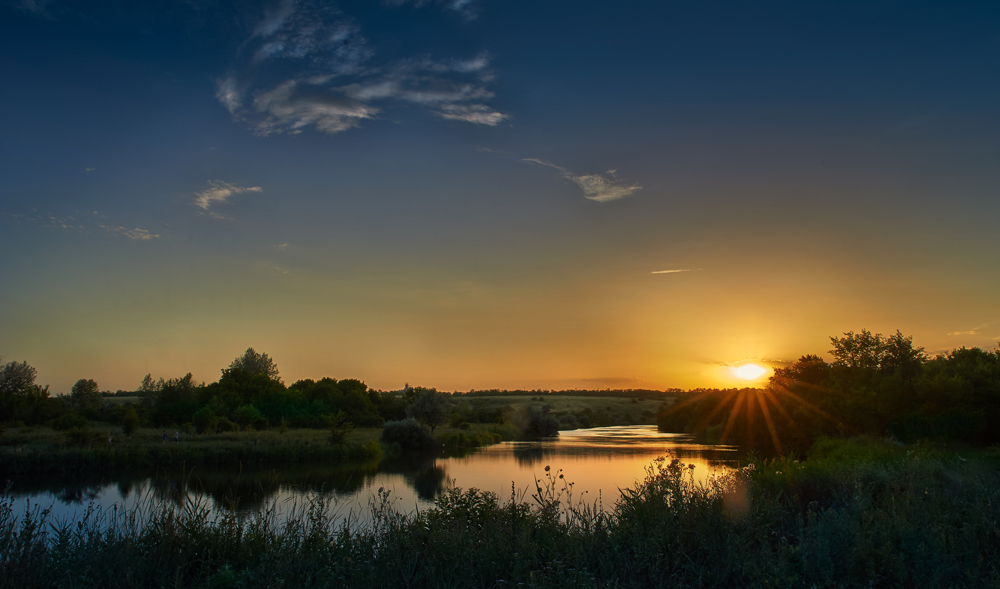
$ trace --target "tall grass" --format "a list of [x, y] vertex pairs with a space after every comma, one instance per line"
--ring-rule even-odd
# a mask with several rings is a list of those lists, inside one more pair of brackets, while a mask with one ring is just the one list
[[196, 502], [179, 509], [148, 507], [126, 513], [91, 511], [73, 525], [52, 522], [46, 512], [35, 509], [15, 520], [10, 498], [0, 501], [0, 587], [166, 587], [776, 587], [994, 587], [1000, 585], [1000, 477], [992, 466], [925, 448], [901, 448], [877, 440], [830, 443], [805, 460], [755, 461], [730, 474], [696, 484], [691, 467], [668, 457], [650, 466], [646, 479], [607, 508], [573, 501], [571, 483], [550, 469], [529, 498], [513, 493], [506, 499], [476, 489], [444, 491], [433, 509], [411, 514], [400, 513], [388, 492], [380, 489], [371, 499], [371, 525], [336, 520], [320, 497], [282, 520], [269, 508], [247, 517], [232, 513], [210, 513]]

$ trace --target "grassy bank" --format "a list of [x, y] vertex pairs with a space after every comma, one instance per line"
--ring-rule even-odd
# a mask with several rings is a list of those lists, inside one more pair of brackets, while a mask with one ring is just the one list
[[247, 519], [228, 514], [211, 521], [198, 505], [178, 511], [149, 510], [133, 513], [91, 513], [80, 525], [50, 527], [43, 512], [15, 521], [8, 500], [0, 506], [0, 586], [46, 587], [58, 584], [82, 587], [174, 586], [181, 587], [387, 587], [772, 587], [988, 587], [1000, 585], [1000, 481], [995, 450], [969, 454], [927, 447], [901, 447], [874, 439], [818, 443], [806, 460], [757, 461], [704, 487], [693, 483], [690, 469], [678, 461], [663, 460], [651, 468], [648, 478], [609, 509], [573, 503], [563, 478], [546, 479], [527, 503], [474, 490], [445, 492], [434, 509], [410, 516], [399, 514], [384, 491], [371, 503], [374, 525], [363, 530], [336, 526], [318, 501], [279, 526], [272, 510]]
[[77, 432], [61, 432], [42, 427], [7, 429], [0, 443], [0, 471], [12, 475], [61, 475], [162, 467], [197, 466], [292, 464], [352, 460], [368, 461], [382, 457], [382, 449], [378, 441], [379, 429], [365, 428], [354, 429], [341, 444], [330, 444], [329, 432], [322, 430], [300, 429], [204, 434], [181, 433], [176, 442], [173, 430], [167, 432], [168, 442], [163, 442], [162, 436], [165, 430], [148, 428], [138, 430], [130, 436], [123, 436], [117, 427], [92, 427], [82, 436]]

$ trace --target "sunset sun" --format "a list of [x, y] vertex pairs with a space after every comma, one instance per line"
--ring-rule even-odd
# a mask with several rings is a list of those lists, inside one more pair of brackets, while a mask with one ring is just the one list
[[749, 363], [747, 364], [743, 364], [732, 368], [732, 374], [739, 379], [750, 381], [759, 379], [768, 372], [768, 369], [756, 364]]

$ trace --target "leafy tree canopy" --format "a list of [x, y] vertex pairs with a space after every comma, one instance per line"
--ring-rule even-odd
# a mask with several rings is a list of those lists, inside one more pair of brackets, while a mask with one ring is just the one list
[[20, 363], [12, 361], [3, 365], [0, 369], [0, 397], [12, 396], [26, 392], [34, 383], [37, 374], [36, 369], [28, 365], [26, 361]]
[[230, 370], [241, 370], [253, 375], [264, 375], [275, 380], [279, 380], [279, 374], [277, 366], [271, 358], [265, 353], [258, 353], [251, 347], [246, 350], [243, 355], [233, 360], [229, 367]]

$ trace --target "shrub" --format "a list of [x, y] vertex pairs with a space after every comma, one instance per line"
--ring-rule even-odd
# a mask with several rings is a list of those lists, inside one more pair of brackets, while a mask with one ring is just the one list
[[412, 417], [402, 420], [386, 422], [382, 431], [381, 438], [384, 442], [397, 444], [403, 449], [416, 449], [429, 448], [435, 446], [435, 441], [429, 430]]
[[126, 436], [130, 436], [138, 428], [140, 420], [135, 408], [130, 405], [126, 409], [122, 418], [122, 424], [123, 430]]
[[71, 445], [82, 446], [87, 446], [99, 439], [100, 435], [99, 433], [91, 431], [85, 427], [73, 427], [66, 432], [67, 440]]
[[346, 437], [353, 429], [353, 425], [346, 420], [346, 414], [342, 411], [337, 411], [336, 413], [324, 415], [323, 419], [329, 430], [329, 439], [330, 443], [335, 445], [343, 443]]
[[53, 429], [63, 431], [69, 430], [75, 428], [85, 428], [89, 422], [81, 415], [74, 413], [65, 413], [51, 422], [50, 425]]
[[203, 407], [194, 413], [192, 420], [198, 433], [211, 433], [216, 430], [219, 422], [219, 419], [211, 408], [207, 407]]

